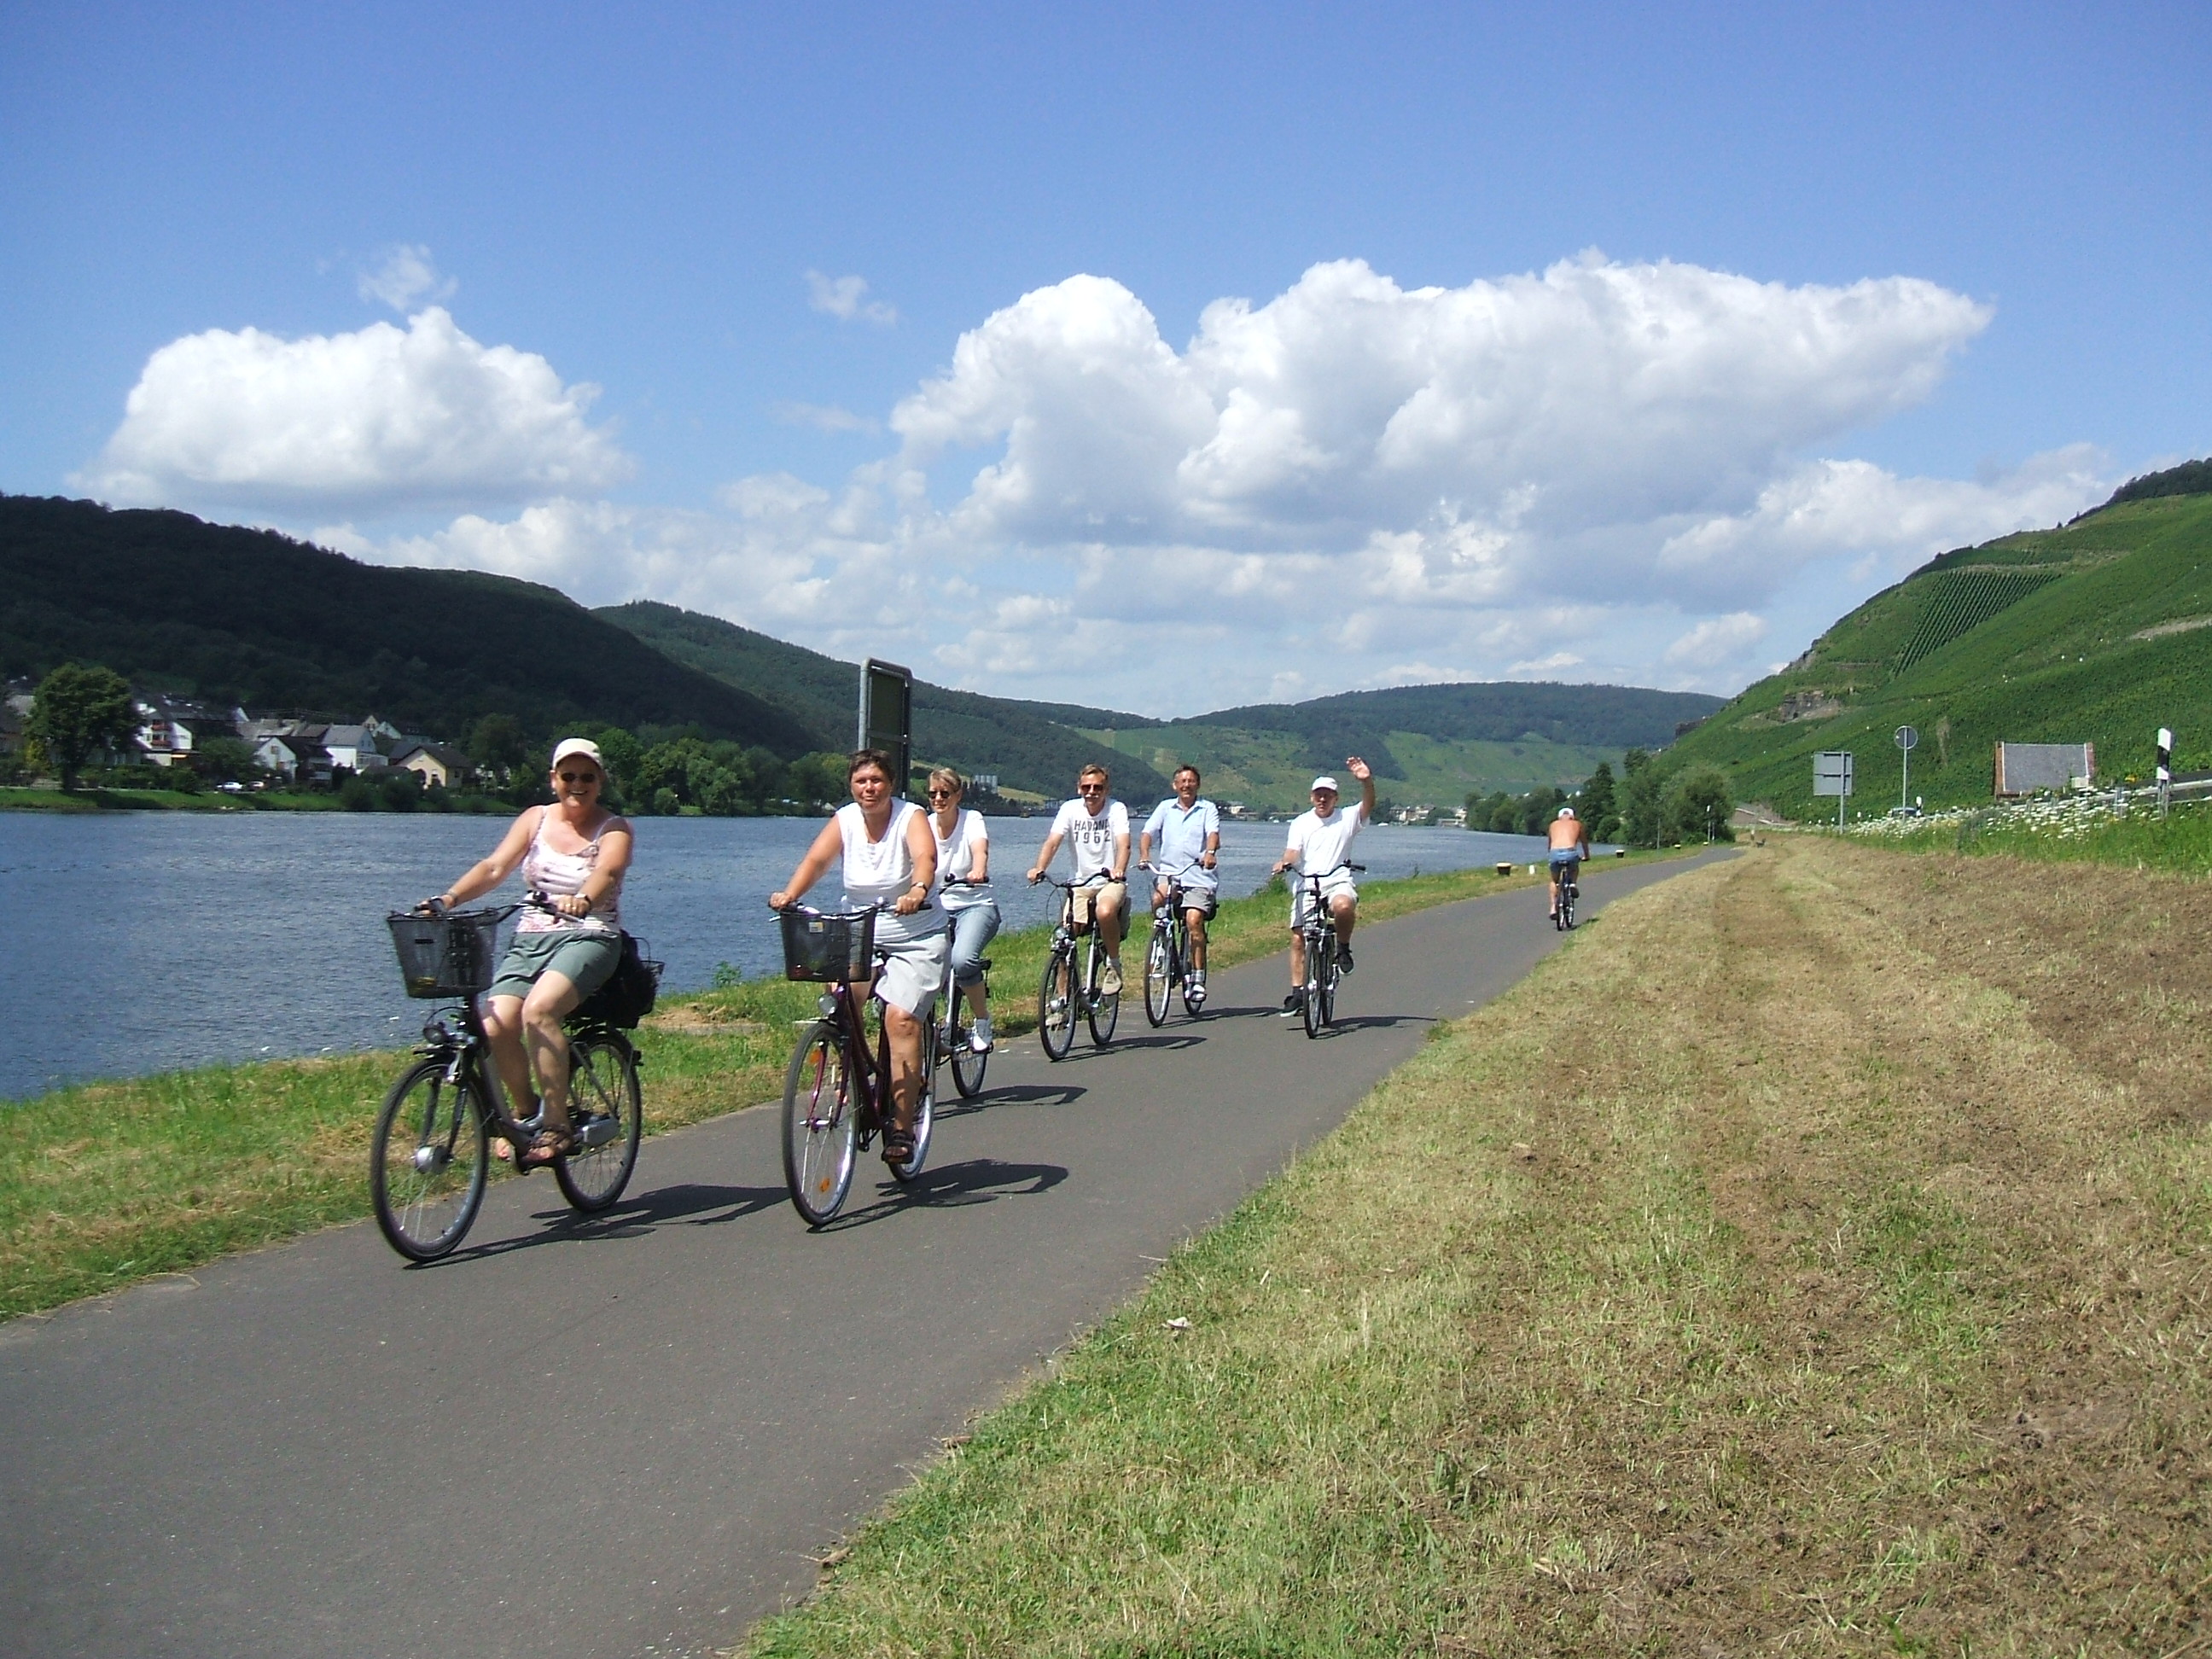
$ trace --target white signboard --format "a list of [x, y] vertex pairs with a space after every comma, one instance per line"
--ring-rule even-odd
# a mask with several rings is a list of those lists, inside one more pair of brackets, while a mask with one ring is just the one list
[[1814, 793], [1815, 796], [1850, 796], [1853, 792], [1853, 757], [1850, 751], [1824, 751], [1814, 755]]

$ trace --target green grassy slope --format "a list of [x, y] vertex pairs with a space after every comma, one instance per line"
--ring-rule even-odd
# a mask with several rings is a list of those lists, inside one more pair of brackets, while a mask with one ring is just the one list
[[[1811, 755], [1832, 748], [1854, 752], [1858, 811], [1881, 811], [1898, 801], [1900, 767], [1891, 734], [1899, 725], [1916, 725], [1922, 739], [1912, 757], [1911, 789], [1931, 806], [1971, 803], [1990, 797], [1995, 742], [2094, 742], [2100, 780], [2149, 773], [2156, 727], [2167, 725], [2177, 732], [2179, 768], [2212, 767], [2212, 495], [2168, 495], [2112, 504], [2057, 530], [2031, 532], [1944, 555], [1838, 622], [1796, 665], [1746, 690], [1678, 745], [1677, 758], [1722, 765], [1742, 799], [1765, 799], [1791, 816], [1832, 811], [1832, 802], [1815, 806], [1810, 791]], [[1791, 700], [1814, 717], [1786, 719]]]
[[173, 511], [112, 511], [88, 501], [0, 495], [0, 673], [38, 677], [67, 659], [100, 662], [142, 684], [231, 703], [356, 720], [370, 711], [407, 729], [462, 738], [485, 714], [514, 714], [535, 738], [583, 722], [697, 726], [712, 737], [762, 744], [787, 757], [813, 748], [803, 723], [756, 696], [672, 661], [549, 587], [482, 574], [372, 566], [267, 532], [215, 526]]
[[[653, 601], [638, 601], [595, 612], [673, 659], [775, 703], [808, 727], [818, 749], [843, 748], [853, 739], [859, 666], [713, 617]], [[1101, 744], [1075, 728], [1138, 719], [1078, 706], [1025, 703], [938, 687], [918, 680], [915, 690], [915, 755], [917, 761], [951, 764], [968, 772], [996, 771], [1003, 786], [1059, 799], [1070, 793], [1081, 765], [1100, 759]], [[1137, 797], [1169, 792], [1166, 780], [1143, 768], [1116, 764], [1116, 782]]]

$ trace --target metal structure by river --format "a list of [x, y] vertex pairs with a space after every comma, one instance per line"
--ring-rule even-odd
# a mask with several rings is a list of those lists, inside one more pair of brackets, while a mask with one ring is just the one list
[[[503, 819], [425, 815], [141, 813], [76, 816], [0, 813], [0, 893], [21, 945], [0, 956], [0, 1100], [18, 1099], [70, 1082], [214, 1063], [396, 1046], [412, 1039], [422, 1010], [404, 999], [382, 917], [447, 884], [496, 841]], [[786, 878], [820, 821], [805, 819], [640, 818], [638, 864], [624, 897], [625, 921], [668, 965], [669, 989], [702, 988], [725, 961], [748, 975], [775, 970], [781, 957], [765, 896]], [[1358, 854], [1376, 878], [1542, 857], [1541, 838], [1382, 826], [1361, 837]], [[1026, 888], [1018, 878], [1049, 826], [1042, 818], [992, 819], [996, 884], [1010, 928], [1046, 921], [1053, 890]], [[1281, 823], [1232, 823], [1224, 830], [1224, 890], [1232, 895], [1256, 890], [1284, 842]]]

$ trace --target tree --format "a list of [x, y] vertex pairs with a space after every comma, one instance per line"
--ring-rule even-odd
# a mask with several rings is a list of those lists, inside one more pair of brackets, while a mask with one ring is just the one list
[[510, 779], [515, 769], [525, 763], [528, 757], [528, 747], [520, 722], [512, 714], [495, 714], [483, 716], [477, 724], [469, 743], [469, 755], [479, 765], [491, 769], [504, 781]]
[[1578, 814], [1588, 823], [1595, 825], [1615, 816], [1617, 811], [1614, 774], [1609, 762], [1601, 762], [1581, 791]]
[[1661, 798], [1668, 775], [1664, 769], [1644, 750], [1632, 748], [1624, 757], [1624, 767], [1627, 775], [1620, 808], [1623, 839], [1630, 845], [1656, 847], [1661, 844], [1662, 828]]
[[237, 737], [217, 735], [198, 738], [191, 755], [194, 769], [216, 781], [244, 781], [256, 775], [258, 769], [252, 747]]
[[1668, 783], [1662, 800], [1662, 838], [1669, 843], [1698, 842], [1708, 839], [1733, 842], [1735, 836], [1729, 819], [1735, 808], [1728, 778], [1717, 768], [1704, 765], [1680, 773]]
[[74, 790], [79, 772], [94, 751], [125, 742], [137, 725], [137, 708], [125, 680], [105, 666], [66, 663], [54, 669], [37, 688], [27, 732], [38, 739], [51, 763], [58, 769], [64, 790]]

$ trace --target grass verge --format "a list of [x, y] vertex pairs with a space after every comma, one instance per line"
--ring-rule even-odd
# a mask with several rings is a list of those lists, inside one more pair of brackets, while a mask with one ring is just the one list
[[[367, 1214], [367, 1146], [377, 1106], [399, 1067], [398, 1054], [383, 1051], [333, 1059], [250, 1063], [77, 1085], [1, 1108], [10, 1133], [0, 1140], [0, 1317], [20, 1316]], [[720, 991], [670, 998], [641, 1032], [648, 1133], [674, 1129], [779, 1096], [795, 1022], [812, 1013], [814, 989], [765, 978]], [[1372, 883], [1362, 900], [1370, 921], [1462, 898], [1533, 884], [1530, 878], [1481, 870]], [[994, 942], [994, 1001], [1000, 1031], [1010, 1037], [1030, 1029], [1049, 932], [1034, 928]], [[1223, 968], [1282, 949], [1285, 899], [1268, 893], [1224, 904], [1214, 931], [1213, 963]], [[1141, 961], [1142, 931], [1133, 952], [1125, 947], [1125, 963]]]
[[1815, 837], [1794, 837], [1623, 901], [1509, 996], [1448, 1029], [1318, 1148], [1164, 1267], [1146, 1292], [999, 1410], [835, 1554], [817, 1597], [752, 1633], [751, 1655], [1018, 1654], [2196, 1653], [2212, 1613], [2207, 1267], [2212, 1172], [2202, 1086], [2212, 892], [2093, 868], [2029, 871], [1999, 859], [1906, 860]]
[[1999, 812], [1978, 813], [1960, 822], [1936, 823], [1883, 838], [1881, 842], [1906, 851], [1994, 855], [2039, 862], [2096, 863], [2198, 877], [2212, 874], [2212, 803], [2178, 804], [2166, 820], [2138, 805], [2125, 818], [2099, 817], [2052, 826], [2021, 823], [2016, 815]]

